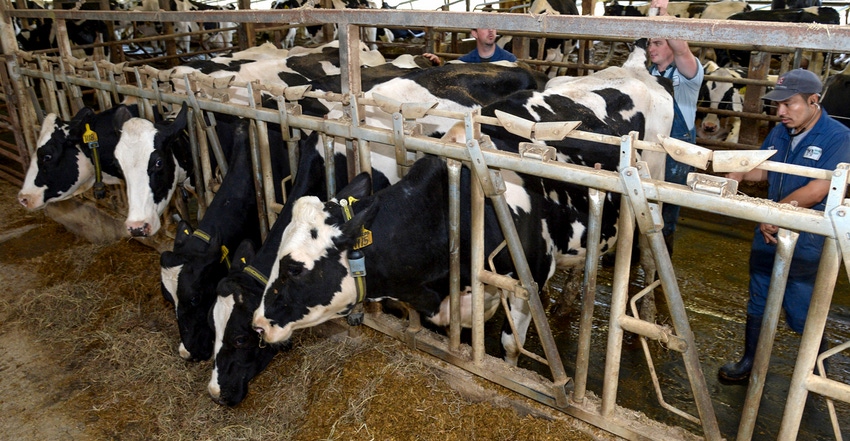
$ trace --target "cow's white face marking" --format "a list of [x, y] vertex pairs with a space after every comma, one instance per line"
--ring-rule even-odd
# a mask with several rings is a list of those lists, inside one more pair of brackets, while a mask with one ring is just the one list
[[129, 228], [137, 228], [147, 223], [150, 227], [149, 235], [155, 234], [159, 229], [161, 225], [159, 217], [170, 200], [176, 187], [177, 177], [174, 177], [173, 184], [166, 197], [158, 203], [154, 201], [154, 196], [150, 188], [150, 181], [148, 173], [148, 165], [151, 155], [154, 151], [154, 139], [157, 131], [153, 123], [142, 118], [132, 118], [124, 123], [121, 136], [115, 150], [115, 156], [124, 172], [129, 206], [127, 219], [125, 223]]
[[177, 290], [180, 272], [181, 272], [183, 265], [179, 265], [172, 267], [161, 267], [161, 281], [163, 288], [167, 291], [175, 306], [175, 312], [177, 312], [179, 300], [177, 294]]
[[217, 366], [215, 360], [223, 344], [224, 335], [226, 327], [234, 308], [235, 300], [233, 294], [225, 297], [218, 297], [213, 308], [213, 316], [215, 331], [215, 337], [213, 353], [213, 370], [210, 381], [208, 385], [208, 393], [215, 399], [220, 398], [221, 389], [218, 380]]

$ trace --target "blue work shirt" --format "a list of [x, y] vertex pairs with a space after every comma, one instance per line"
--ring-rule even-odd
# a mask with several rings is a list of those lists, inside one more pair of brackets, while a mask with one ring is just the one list
[[[822, 109], [822, 115], [793, 151], [790, 149], [791, 137], [787, 129], [782, 123], [772, 129], [761, 146], [761, 150], [774, 150], [778, 151], [769, 159], [778, 162], [828, 170], [835, 170], [838, 164], [843, 162], [850, 163], [850, 129], [828, 116], [826, 111]], [[813, 178], [786, 174], [775, 172], [768, 172], [769, 189], [768, 194], [769, 199], [778, 202], [793, 192], [809, 183]], [[821, 202], [811, 208], [817, 210], [824, 210], [826, 197]]]
[[500, 47], [496, 45], [494, 54], [488, 59], [482, 59], [479, 54], [477, 48], [459, 58], [460, 61], [468, 63], [494, 62], [501, 61], [517, 62], [516, 56]]

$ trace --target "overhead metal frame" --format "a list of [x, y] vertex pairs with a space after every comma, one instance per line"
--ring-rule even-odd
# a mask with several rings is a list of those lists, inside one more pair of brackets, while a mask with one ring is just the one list
[[[150, 13], [152, 17], [133, 16], [138, 19], [162, 19], [210, 21], [224, 19], [238, 21], [248, 18], [256, 21], [289, 19], [290, 14], [299, 19], [341, 23], [342, 99], [348, 102], [346, 121], [331, 121], [303, 116], [293, 107], [274, 110], [240, 106], [199, 98], [197, 104], [203, 111], [216, 111], [254, 119], [258, 123], [279, 123], [284, 118], [289, 127], [315, 130], [348, 140], [351, 152], [357, 152], [362, 164], [368, 169], [368, 143], [377, 142], [413, 151], [435, 154], [476, 165], [476, 175], [485, 183], [495, 178], [491, 170], [502, 168], [570, 182], [590, 187], [591, 192], [612, 191], [629, 195], [623, 201], [614, 289], [627, 295], [631, 235], [636, 217], [642, 233], [649, 235], [651, 248], [659, 265], [661, 283], [673, 311], [676, 330], [672, 346], [682, 350], [706, 439], [719, 439], [720, 435], [710, 402], [669, 257], [658, 237], [655, 200], [759, 222], [768, 221], [785, 229], [810, 232], [828, 237], [818, 279], [782, 425], [780, 439], [795, 438], [807, 392], [811, 391], [847, 402], [850, 387], [811, 375], [837, 274], [839, 249], [844, 250], [845, 264], [849, 272], [850, 238], [842, 221], [848, 209], [843, 198], [847, 182], [843, 171], [804, 170], [747, 156], [746, 152], [737, 152], [751, 165], [821, 177], [835, 176], [828, 214], [724, 194], [718, 194], [653, 180], [632, 165], [633, 148], [665, 149], [663, 145], [637, 141], [631, 136], [621, 138], [579, 133], [567, 135], [623, 145], [624, 159], [619, 173], [545, 161], [522, 159], [513, 154], [478, 148], [481, 141], [475, 135], [469, 145], [461, 146], [424, 137], [402, 127], [389, 131], [362, 125], [359, 118], [365, 105], [378, 105], [360, 97], [359, 70], [349, 68], [357, 65], [358, 25], [418, 22], [438, 22], [461, 27], [497, 26], [501, 29], [537, 29], [541, 31], [603, 33], [612, 25], [610, 36], [635, 38], [644, 35], [704, 40], [710, 37], [724, 43], [740, 43], [743, 37], [770, 43], [781, 34], [783, 42], [800, 32], [814, 39], [801, 38], [794, 43], [804, 48], [832, 50], [850, 47], [850, 31], [829, 26], [817, 27], [798, 25], [708, 23], [697, 19], [685, 29], [678, 20], [583, 17], [525, 16], [404, 11], [244, 11], [224, 13]], [[599, 411], [598, 402], [585, 391], [587, 353], [579, 349], [574, 396], [567, 397], [566, 378], [557, 353], [545, 355], [550, 362], [556, 358], [552, 381], [512, 370], [488, 359], [479, 340], [467, 354], [467, 347], [442, 342], [438, 337], [400, 326], [381, 317], [367, 317], [367, 323], [410, 344], [518, 392], [629, 439], [652, 439], [652, 431], [639, 423], [618, 417], [616, 401], [617, 368], [623, 329], [656, 339], [672, 337], [625, 315], [625, 296], [612, 302], [608, 354], [616, 354], [616, 360], [606, 361], [606, 381]], [[85, 66], [75, 65], [66, 54], [58, 60], [44, 61], [53, 67], [40, 70], [20, 66], [16, 57], [6, 57], [13, 74], [64, 84], [71, 95], [59, 100], [74, 106], [80, 105], [78, 90], [82, 87], [140, 97], [148, 110], [151, 102], [177, 104], [186, 96], [144, 88], [143, 72], [133, 69], [137, 87], [82, 75]], [[499, 124], [495, 119], [471, 114], [453, 116], [465, 122], [474, 136], [476, 124]], [[113, 12], [86, 12], [86, 18], [116, 19]], [[526, 275], [521, 282], [533, 302], [537, 292]], [[74, 19], [76, 12], [49, 11], [59, 19]], [[593, 274], [586, 276], [584, 295], [593, 291]], [[719, 157], [717, 162], [741, 167], [741, 163]], [[534, 321], [541, 335], [549, 331], [540, 327], [540, 311]], [[582, 315], [593, 315], [586, 298]], [[42, 13], [31, 11], [13, 15], [37, 17]], [[484, 193], [498, 200], [499, 192], [492, 188]]]

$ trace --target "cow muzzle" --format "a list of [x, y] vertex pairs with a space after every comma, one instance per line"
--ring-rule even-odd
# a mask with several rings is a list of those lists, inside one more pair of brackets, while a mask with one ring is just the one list
[[133, 237], [146, 237], [150, 236], [151, 230], [151, 225], [145, 221], [141, 223], [127, 223], [126, 226], [129, 233]]

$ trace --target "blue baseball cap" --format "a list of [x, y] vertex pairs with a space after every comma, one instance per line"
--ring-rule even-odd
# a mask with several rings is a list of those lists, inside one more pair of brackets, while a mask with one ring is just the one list
[[814, 73], [804, 69], [798, 68], [787, 72], [779, 77], [773, 90], [762, 97], [763, 100], [780, 101], [784, 101], [790, 98], [794, 95], [802, 93], [812, 94], [813, 93], [820, 94], [822, 90], [823, 86], [819, 77]]

